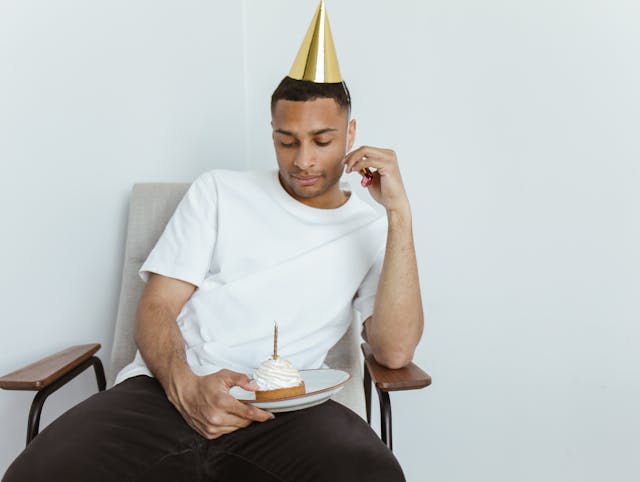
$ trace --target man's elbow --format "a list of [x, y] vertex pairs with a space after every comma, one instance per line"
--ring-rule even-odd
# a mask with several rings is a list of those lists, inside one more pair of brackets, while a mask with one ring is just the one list
[[374, 352], [374, 357], [378, 363], [390, 369], [398, 369], [403, 368], [407, 366], [412, 362], [413, 358], [413, 351], [400, 350], [398, 351], [385, 352], [377, 353]]

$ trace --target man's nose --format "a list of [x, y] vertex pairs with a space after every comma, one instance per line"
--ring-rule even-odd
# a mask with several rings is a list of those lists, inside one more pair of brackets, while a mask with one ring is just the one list
[[294, 161], [294, 165], [302, 170], [307, 170], [315, 165], [315, 155], [313, 150], [308, 146], [302, 145], [298, 151], [297, 155]]

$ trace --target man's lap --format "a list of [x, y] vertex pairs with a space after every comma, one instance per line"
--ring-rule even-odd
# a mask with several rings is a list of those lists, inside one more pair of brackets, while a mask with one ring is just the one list
[[6, 473], [3, 482], [48, 480], [137, 481], [221, 481], [242, 480], [279, 481], [328, 480], [403, 480], [397, 461], [362, 419], [347, 408], [333, 401], [300, 411], [276, 414], [276, 419], [250, 426], [214, 440], [207, 440], [190, 428], [167, 399], [156, 379], [140, 376], [128, 380], [79, 404], [43, 430], [16, 460]]

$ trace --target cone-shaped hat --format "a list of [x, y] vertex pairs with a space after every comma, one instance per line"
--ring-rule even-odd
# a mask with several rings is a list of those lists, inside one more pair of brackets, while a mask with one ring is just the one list
[[312, 81], [318, 83], [338, 83], [343, 80], [340, 71], [324, 0], [321, 0], [289, 74], [292, 79]]

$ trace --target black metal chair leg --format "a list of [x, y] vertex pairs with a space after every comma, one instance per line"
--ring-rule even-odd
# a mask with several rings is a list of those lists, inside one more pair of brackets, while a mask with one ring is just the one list
[[97, 383], [99, 391], [104, 391], [106, 388], [106, 382], [104, 370], [103, 366], [100, 359], [96, 356], [92, 356], [90, 360], [92, 360], [92, 364], [94, 368]]
[[32, 403], [29, 413], [28, 419], [27, 436], [26, 445], [28, 445], [34, 437], [38, 434], [41, 412], [44, 403], [49, 394], [44, 389], [37, 392]]
[[380, 412], [381, 434], [382, 441], [386, 444], [388, 448], [392, 451], [392, 422], [390, 398], [388, 392], [378, 389], [377, 389], [380, 405]]
[[93, 365], [95, 373], [99, 391], [103, 391], [106, 387], [106, 383], [103, 366], [99, 358], [93, 356], [80, 364], [58, 379], [37, 392], [32, 403], [29, 414], [27, 432], [27, 446], [39, 432], [40, 419], [43, 405], [47, 397], [88, 368]]
[[364, 366], [364, 373], [363, 378], [365, 399], [366, 417], [368, 424], [371, 425], [371, 384], [372, 386], [371, 376], [365, 361]]

